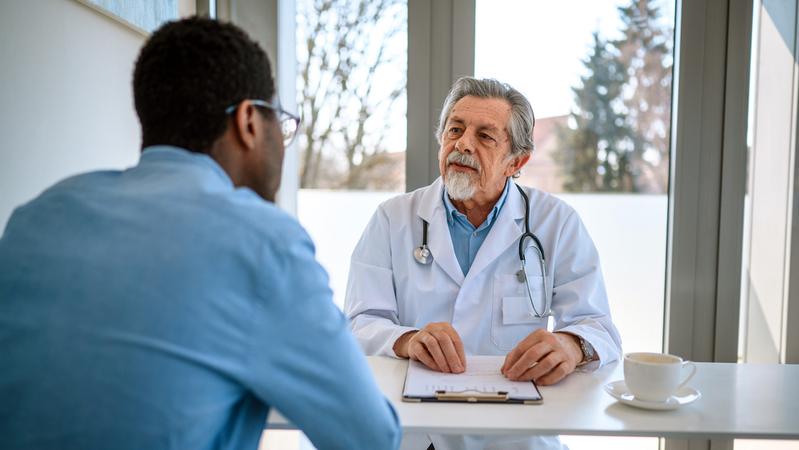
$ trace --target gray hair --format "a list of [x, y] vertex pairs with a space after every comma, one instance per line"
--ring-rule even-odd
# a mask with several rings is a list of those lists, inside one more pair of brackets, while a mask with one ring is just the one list
[[446, 123], [453, 107], [458, 101], [467, 96], [472, 96], [482, 98], [497, 98], [506, 100], [511, 105], [511, 113], [507, 129], [510, 136], [511, 144], [510, 156], [515, 157], [527, 155], [534, 150], [533, 134], [534, 134], [535, 117], [531, 106], [527, 99], [518, 91], [506, 83], [502, 83], [494, 79], [477, 79], [470, 77], [462, 77], [455, 82], [445, 100], [436, 132], [437, 141], [441, 144]]

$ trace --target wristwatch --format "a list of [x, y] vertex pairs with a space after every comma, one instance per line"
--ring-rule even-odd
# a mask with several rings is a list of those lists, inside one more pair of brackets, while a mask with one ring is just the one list
[[597, 355], [592, 345], [587, 341], [581, 337], [578, 336], [579, 342], [580, 347], [583, 355], [583, 359], [577, 366], [586, 364], [595, 360]]

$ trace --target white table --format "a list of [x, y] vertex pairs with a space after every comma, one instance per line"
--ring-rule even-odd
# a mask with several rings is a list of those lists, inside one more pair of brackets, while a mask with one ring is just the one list
[[[697, 374], [689, 384], [703, 394], [702, 398], [690, 405], [671, 411], [651, 411], [638, 409], [619, 403], [604, 391], [603, 384], [623, 378], [621, 364], [614, 363], [593, 373], [574, 373], [557, 385], [540, 387], [545, 402], [540, 405], [510, 405], [442, 403], [408, 403], [400, 400], [408, 361], [382, 357], [368, 357], [369, 363], [383, 392], [396, 408], [405, 432], [420, 432], [446, 434], [555, 434], [621, 436], [654, 436], [685, 439], [799, 439], [799, 365], [780, 365], [708, 363], [697, 363]], [[268, 429], [293, 429], [292, 425], [275, 412], [268, 419]]]

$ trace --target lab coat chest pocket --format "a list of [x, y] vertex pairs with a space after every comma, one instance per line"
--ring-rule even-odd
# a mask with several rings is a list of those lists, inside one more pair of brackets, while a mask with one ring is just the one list
[[501, 304], [502, 324], [505, 325], [529, 324], [534, 313], [530, 306], [529, 300], [527, 296], [521, 297], [507, 296], [502, 298]]
[[[493, 301], [492, 341], [500, 350], [509, 351], [528, 335], [537, 329], [547, 327], [547, 318], [536, 318], [524, 283], [520, 282], [515, 274], [509, 275], [503, 274], [494, 276]], [[533, 299], [543, 304], [543, 277], [537, 276], [529, 276], [530, 286]]]

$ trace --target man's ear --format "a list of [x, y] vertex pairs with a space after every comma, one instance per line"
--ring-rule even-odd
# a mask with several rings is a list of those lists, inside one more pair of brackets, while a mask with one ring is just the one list
[[532, 154], [528, 153], [522, 156], [512, 158], [511, 163], [506, 169], [504, 176], [509, 177], [516, 174], [529, 160]]
[[236, 137], [244, 147], [251, 150], [255, 148], [257, 141], [257, 136], [258, 129], [256, 116], [258, 113], [250, 101], [244, 100], [237, 108], [233, 116], [233, 130]]

